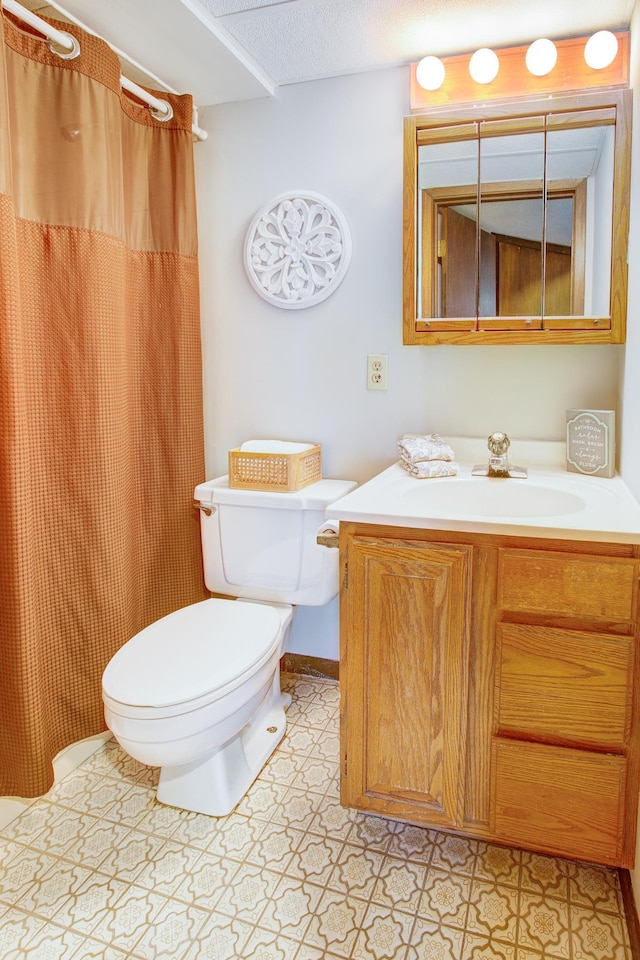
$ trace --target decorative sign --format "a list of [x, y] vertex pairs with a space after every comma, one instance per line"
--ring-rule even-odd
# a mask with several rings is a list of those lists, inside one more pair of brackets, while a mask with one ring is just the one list
[[279, 195], [259, 211], [249, 227], [245, 243], [245, 267], [250, 281], [256, 291], [265, 299], [276, 306], [292, 309], [306, 308], [320, 302], [334, 292], [346, 274], [351, 254], [351, 242], [348, 224], [339, 210], [327, 199], [317, 194], [306, 191]]
[[598, 477], [613, 477], [615, 470], [615, 412], [611, 410], [567, 410], [567, 470]]

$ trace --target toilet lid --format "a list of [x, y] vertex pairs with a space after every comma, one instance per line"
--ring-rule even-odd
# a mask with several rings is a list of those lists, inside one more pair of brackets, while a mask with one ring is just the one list
[[219, 599], [208, 599], [181, 609], [155, 622], [130, 639], [114, 656], [104, 672], [102, 683], [104, 693], [113, 700], [132, 706], [164, 707], [182, 703], [201, 697], [231, 682], [250, 669], [268, 653], [279, 633], [281, 621], [276, 609], [267, 605], [248, 602]]

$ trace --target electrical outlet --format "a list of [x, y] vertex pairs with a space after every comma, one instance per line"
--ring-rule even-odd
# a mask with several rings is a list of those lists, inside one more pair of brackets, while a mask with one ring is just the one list
[[367, 355], [367, 389], [372, 390], [387, 390], [388, 359], [388, 355]]

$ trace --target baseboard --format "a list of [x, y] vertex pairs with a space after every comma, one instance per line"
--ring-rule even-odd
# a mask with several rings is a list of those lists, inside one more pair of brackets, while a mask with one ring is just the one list
[[630, 944], [631, 954], [633, 960], [640, 960], [640, 922], [636, 905], [629, 871], [625, 869], [621, 869], [618, 871]]
[[281, 658], [280, 665], [282, 671], [295, 674], [323, 678], [339, 680], [339, 665], [338, 661], [291, 653], [287, 653]]

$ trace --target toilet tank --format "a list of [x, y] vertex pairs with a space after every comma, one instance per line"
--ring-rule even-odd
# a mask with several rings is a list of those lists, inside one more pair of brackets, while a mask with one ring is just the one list
[[328, 603], [338, 593], [338, 550], [317, 545], [316, 537], [325, 520], [325, 508], [355, 488], [356, 482], [324, 479], [295, 492], [266, 492], [228, 488], [228, 477], [224, 476], [198, 485], [193, 496], [205, 509], [200, 511], [201, 533], [205, 584], [211, 592], [228, 596], [313, 606]]

